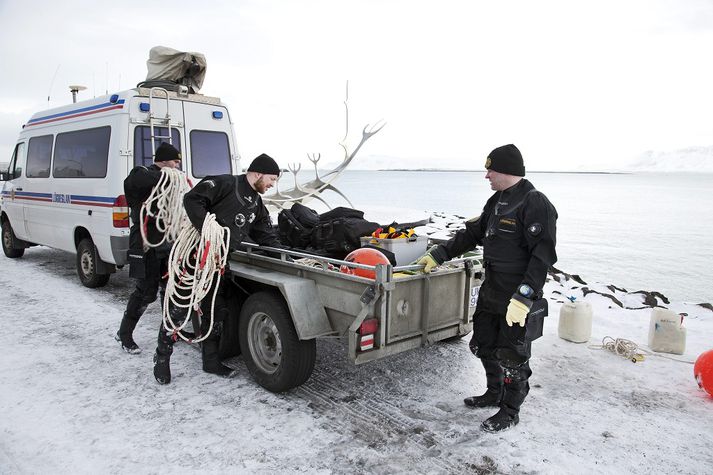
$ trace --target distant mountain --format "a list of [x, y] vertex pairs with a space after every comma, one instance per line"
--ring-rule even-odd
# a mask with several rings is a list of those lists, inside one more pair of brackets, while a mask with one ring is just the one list
[[625, 171], [675, 172], [686, 172], [713, 173], [713, 146], [706, 147], [692, 147], [671, 151], [649, 151], [645, 152], [627, 166], [623, 167]]

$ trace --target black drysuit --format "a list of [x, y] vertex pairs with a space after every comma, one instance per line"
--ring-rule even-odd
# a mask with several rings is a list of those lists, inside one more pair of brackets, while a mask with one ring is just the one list
[[516, 415], [529, 389], [527, 379], [532, 375], [528, 362], [531, 355], [531, 341], [526, 336], [527, 327], [537, 323], [537, 319], [527, 318], [525, 328], [517, 324], [508, 327], [505, 317], [510, 300], [521, 284], [526, 284], [534, 290], [533, 299], [538, 306], [546, 305], [546, 301], [540, 301], [547, 274], [548, 268], [556, 262], [556, 226], [557, 212], [545, 195], [536, 190], [528, 180], [523, 179], [509, 189], [493, 194], [486, 203], [480, 216], [466, 222], [465, 227], [446, 243], [431, 251], [433, 258], [440, 263], [463, 254], [479, 245], [483, 246], [485, 277], [479, 292], [476, 309], [473, 319], [473, 336], [470, 343], [471, 350], [482, 361], [486, 371], [489, 390], [502, 390], [504, 385], [503, 401], [511, 412]]
[[[207, 213], [215, 214], [217, 223], [230, 229], [229, 250], [241, 249], [240, 242], [251, 242], [267, 246], [282, 248], [276, 230], [272, 226], [269, 213], [263, 203], [259, 193], [250, 186], [245, 175], [221, 175], [206, 177], [184, 196], [184, 205], [188, 217], [193, 225], [200, 231]], [[217, 351], [224, 318], [229, 313], [222, 289], [218, 289], [215, 305], [211, 335], [203, 343], [203, 366], [205, 371], [216, 372], [222, 370]], [[161, 326], [157, 350], [159, 354], [170, 355], [172, 351], [172, 338]], [[202, 315], [201, 332], [207, 332], [211, 316], [211, 298], [205, 298], [201, 305]], [[212, 295], [212, 286], [207, 295]]]
[[[161, 177], [161, 168], [154, 164], [148, 167], [137, 166], [129, 174], [124, 182], [124, 191], [130, 211], [131, 222], [130, 235], [130, 263], [132, 276], [136, 278], [136, 287], [130, 296], [119, 331], [119, 336], [123, 344], [127, 343], [127, 339], [132, 339], [132, 333], [137, 323], [149, 304], [156, 300], [157, 294], [160, 287], [162, 301], [165, 290], [166, 282], [167, 259], [170, 252], [170, 243], [165, 243], [156, 248], [149, 248], [145, 252], [140, 227], [145, 225], [140, 220], [140, 211], [143, 204], [149, 196]], [[146, 232], [149, 242], [158, 243], [163, 239], [163, 234], [155, 228], [155, 220], [148, 218], [146, 224]]]
[[200, 231], [205, 217], [209, 212], [215, 214], [218, 224], [230, 228], [230, 250], [240, 249], [239, 242], [251, 242], [267, 246], [282, 248], [277, 233], [273, 226], [268, 212], [262, 201], [260, 194], [251, 187], [246, 176], [221, 175], [206, 177], [184, 196], [184, 204], [188, 217], [195, 227]]

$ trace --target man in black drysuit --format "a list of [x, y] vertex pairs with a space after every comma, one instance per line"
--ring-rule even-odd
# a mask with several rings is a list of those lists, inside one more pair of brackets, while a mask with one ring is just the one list
[[[276, 230], [272, 225], [269, 213], [262, 201], [261, 196], [276, 183], [280, 173], [279, 167], [273, 159], [264, 153], [253, 160], [246, 174], [238, 176], [231, 175], [207, 176], [184, 196], [184, 206], [191, 223], [200, 231], [207, 213], [215, 214], [217, 222], [230, 230], [230, 240], [229, 247], [231, 251], [242, 248], [240, 242], [251, 242], [267, 246], [282, 248]], [[203, 367], [203, 371], [225, 377], [232, 377], [233, 371], [221, 362], [218, 350], [223, 320], [228, 313], [227, 305], [219, 287], [216, 299], [213, 328], [208, 338], [201, 343]], [[157, 349], [154, 358], [154, 376], [160, 384], [169, 384], [171, 379], [170, 366], [170, 357], [173, 351], [174, 336], [161, 325], [159, 332]], [[201, 332], [207, 333], [211, 315], [211, 298], [205, 298], [201, 305], [202, 315]], [[212, 296], [212, 287], [208, 294]]]
[[476, 310], [473, 317], [473, 334], [470, 344], [471, 351], [482, 360], [487, 380], [487, 391], [482, 395], [465, 398], [464, 403], [470, 407], [499, 407], [500, 411], [482, 423], [483, 430], [496, 433], [519, 423], [519, 410], [529, 390], [531, 342], [541, 335], [543, 319], [547, 312], [547, 301], [542, 296], [548, 268], [556, 262], [556, 210], [543, 193], [537, 191], [529, 181], [524, 179], [525, 169], [521, 153], [514, 145], [510, 144], [492, 150], [486, 161], [486, 178], [490, 180], [491, 188], [496, 191], [486, 203], [480, 216], [466, 222], [465, 227], [447, 242], [431, 249], [418, 262], [425, 265], [424, 271], [428, 272], [437, 265], [473, 249], [478, 245], [483, 245], [485, 276], [478, 296]]
[[[181, 155], [177, 149], [168, 143], [162, 143], [156, 150], [154, 164], [148, 167], [140, 166], [134, 167], [124, 182], [124, 193], [130, 210], [131, 224], [129, 241], [130, 245], [129, 255], [130, 275], [136, 279], [136, 287], [130, 296], [118, 331], [115, 338], [120, 343], [123, 350], [131, 354], [137, 354], [142, 351], [133, 339], [133, 331], [148, 305], [156, 300], [158, 290], [161, 289], [161, 303], [165, 291], [166, 281], [163, 277], [166, 273], [171, 244], [167, 242], [156, 248], [145, 246], [140, 229], [140, 211], [144, 203], [160, 180], [162, 167], [179, 168], [181, 163]], [[146, 234], [149, 242], [158, 243], [163, 239], [163, 233], [158, 230], [153, 219], [148, 219], [146, 226]]]

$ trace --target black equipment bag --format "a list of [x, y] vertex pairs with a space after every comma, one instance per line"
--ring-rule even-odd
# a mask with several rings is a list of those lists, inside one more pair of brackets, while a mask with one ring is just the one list
[[294, 203], [292, 207], [291, 206], [291, 211], [294, 216], [300, 223], [309, 228], [312, 228], [317, 225], [320, 221], [320, 217], [318, 213], [313, 209], [309, 208], [305, 206], [300, 203]]
[[328, 222], [334, 219], [339, 218], [352, 218], [363, 219], [364, 212], [362, 211], [351, 208], [343, 207], [338, 207], [326, 212], [319, 215], [319, 223]]
[[279, 238], [282, 244], [290, 247], [303, 249], [309, 245], [312, 229], [305, 226], [298, 220], [290, 210], [284, 209], [278, 215], [278, 224]]
[[311, 246], [319, 250], [323, 250], [327, 256], [339, 259], [343, 259], [348, 254], [361, 246], [360, 237], [365, 236], [369, 236], [373, 231], [379, 227], [378, 223], [370, 222], [362, 218], [339, 217], [321, 223], [313, 229], [311, 237]]
[[278, 228], [280, 241], [285, 245], [294, 248], [304, 249], [309, 246], [312, 230], [319, 222], [319, 214], [314, 210], [298, 203], [294, 203], [290, 210], [284, 209], [278, 214]]

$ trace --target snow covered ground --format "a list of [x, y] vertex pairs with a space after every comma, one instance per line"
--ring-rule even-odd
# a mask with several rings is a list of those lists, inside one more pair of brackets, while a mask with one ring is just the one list
[[[646, 344], [651, 309], [625, 310], [595, 292], [582, 297], [582, 285], [573, 280], [550, 281], [546, 289], [551, 305], [544, 336], [533, 344], [531, 391], [523, 407], [519, 426], [500, 434], [483, 433], [478, 425], [495, 411], [465, 408], [462, 398], [484, 391], [484, 370], [468, 349], [468, 337], [453, 343], [443, 343], [356, 367], [350, 363], [338, 341], [319, 341], [316, 368], [308, 383], [284, 395], [271, 394], [252, 381], [240, 356], [230, 361], [239, 374], [229, 381], [202, 372], [198, 349], [178, 343], [173, 359], [174, 380], [169, 386], [158, 386], [152, 375], [152, 355], [160, 316], [158, 304], [153, 304], [139, 323], [134, 337], [145, 352], [136, 356], [123, 353], [113, 338], [132, 285], [125, 270], [116, 274], [106, 288], [93, 290], [82, 287], [75, 275], [73, 255], [40, 247], [29, 249], [21, 260], [0, 258], [0, 281], [4, 303], [0, 318], [5, 333], [0, 368], [0, 474], [49, 473], [447, 473], [713, 473], [713, 400], [696, 386], [690, 363], [702, 352], [713, 347], [713, 312], [694, 304], [674, 302], [669, 307], [687, 314], [688, 341], [685, 355], [649, 356], [638, 364], [606, 351], [564, 341], [557, 336], [559, 306], [565, 295], [587, 300], [595, 307], [591, 346], [607, 335]], [[611, 294], [631, 308], [641, 306], [642, 296], [591, 284], [588, 288]]]

